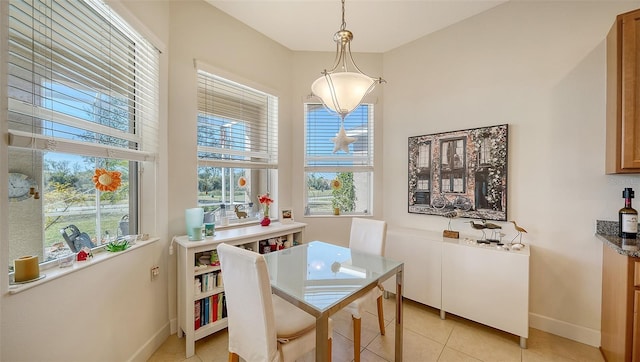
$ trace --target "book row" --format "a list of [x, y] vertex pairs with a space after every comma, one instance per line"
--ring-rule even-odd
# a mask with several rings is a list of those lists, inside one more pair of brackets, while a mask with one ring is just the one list
[[197, 294], [214, 290], [214, 288], [223, 287], [223, 283], [222, 274], [220, 270], [196, 276], [194, 279], [194, 292]]
[[196, 330], [201, 327], [227, 317], [226, 304], [226, 299], [223, 291], [222, 293], [216, 294], [209, 297], [198, 300], [194, 302], [194, 329]]

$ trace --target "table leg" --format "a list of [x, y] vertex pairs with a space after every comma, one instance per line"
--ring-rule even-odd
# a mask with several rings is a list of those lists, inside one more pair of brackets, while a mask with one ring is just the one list
[[328, 313], [324, 313], [316, 319], [316, 361], [329, 361], [329, 356], [331, 355], [331, 351], [328, 350]]
[[527, 349], [527, 338], [523, 337], [520, 337], [520, 347], [523, 349]]
[[403, 271], [403, 266], [400, 267], [396, 275], [396, 314], [395, 337], [395, 362], [401, 362], [403, 354], [403, 326], [402, 322], [403, 316], [402, 299]]

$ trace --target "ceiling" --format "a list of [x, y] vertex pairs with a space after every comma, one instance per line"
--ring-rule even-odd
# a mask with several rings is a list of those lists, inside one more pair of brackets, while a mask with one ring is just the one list
[[[355, 34], [351, 46], [353, 52], [365, 52], [382, 53], [390, 50], [492, 8], [506, 1], [504, 0], [487, 1], [483, 0], [350, 0], [345, 2], [345, 14], [346, 28]], [[205, 0], [210, 4], [293, 51], [336, 51], [333, 35], [340, 27], [342, 20], [340, 0]]]

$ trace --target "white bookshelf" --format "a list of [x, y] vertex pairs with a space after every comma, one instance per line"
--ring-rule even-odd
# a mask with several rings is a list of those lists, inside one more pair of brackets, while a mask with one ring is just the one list
[[212, 265], [202, 266], [196, 266], [196, 255], [201, 253], [215, 250], [220, 243], [246, 247], [256, 252], [263, 252], [265, 241], [272, 239], [281, 239], [288, 247], [303, 242], [306, 224], [297, 222], [283, 224], [279, 222], [273, 222], [268, 226], [264, 227], [260, 225], [216, 230], [214, 237], [208, 237], [201, 241], [189, 241], [186, 235], [176, 237], [177, 251], [178, 293], [177, 297], [178, 307], [178, 337], [185, 337], [186, 357], [188, 358], [194, 355], [195, 349], [195, 341], [221, 330], [227, 327], [227, 319], [223, 318], [195, 329], [195, 319], [194, 310], [196, 301], [224, 292], [224, 286], [216, 287], [211, 290], [197, 293], [193, 282], [197, 276], [219, 271], [221, 267]]

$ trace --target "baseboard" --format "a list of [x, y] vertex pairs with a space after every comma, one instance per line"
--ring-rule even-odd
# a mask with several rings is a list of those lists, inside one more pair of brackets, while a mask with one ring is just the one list
[[585, 344], [595, 347], [600, 347], [601, 334], [600, 331], [569, 323], [533, 313], [529, 313], [529, 326], [549, 333], [573, 340]]
[[172, 318], [170, 321], [170, 331], [171, 335], [176, 334], [177, 332], [177, 318]]
[[139, 361], [143, 362], [148, 360], [153, 354], [166, 340], [170, 335], [170, 322], [168, 322], [163, 326], [145, 343], [135, 352], [129, 361]]

